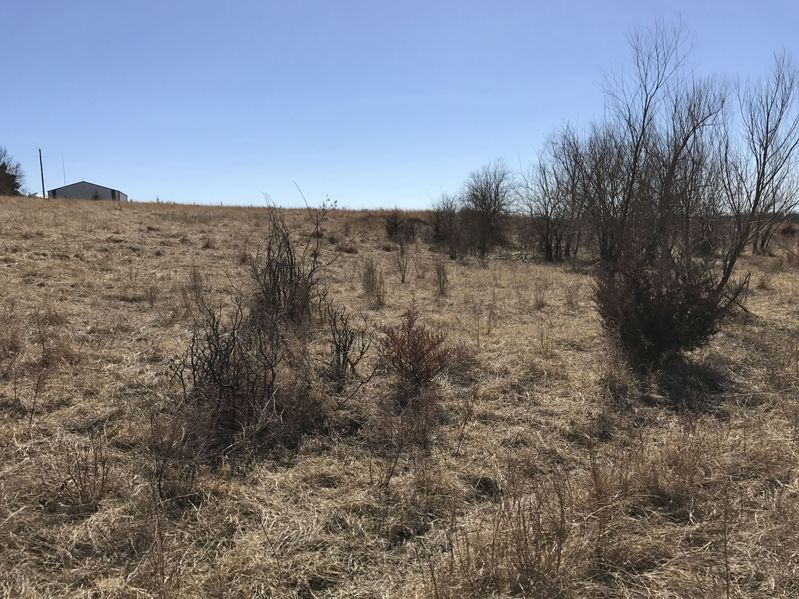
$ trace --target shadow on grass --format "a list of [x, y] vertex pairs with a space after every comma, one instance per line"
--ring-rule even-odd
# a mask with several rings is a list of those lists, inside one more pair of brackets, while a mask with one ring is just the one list
[[705, 362], [694, 362], [683, 357], [678, 357], [666, 364], [653, 375], [656, 386], [671, 405], [678, 409], [709, 413], [725, 412], [723, 406], [725, 393], [730, 390], [731, 381], [727, 372]]

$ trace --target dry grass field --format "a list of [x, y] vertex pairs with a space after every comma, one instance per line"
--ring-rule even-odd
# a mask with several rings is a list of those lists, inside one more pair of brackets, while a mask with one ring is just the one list
[[[408, 271], [403, 284], [396, 265], [397, 247], [386, 240], [383, 214], [333, 211], [323, 226], [323, 257], [336, 258], [322, 274], [330, 298], [376, 327], [396, 325], [413, 303], [424, 326], [445, 334], [451, 362], [435, 384], [434, 410], [425, 416], [430, 438], [408, 442], [400, 417], [386, 413], [392, 378], [380, 371], [353, 395], [320, 398], [326, 420], [294, 446], [273, 448], [259, 455], [196, 462], [163, 474], [175, 491], [166, 498], [155, 490], [158, 458], [154, 442], [178, 393], [170, 364], [185, 353], [192, 336], [194, 295], [223, 304], [236, 293], [249, 294], [248, 257], [256, 254], [267, 223], [267, 209], [2, 199], [0, 205], [0, 595], [7, 597], [703, 597], [797, 597], [799, 593], [799, 266], [790, 256], [744, 258], [738, 268], [753, 272], [747, 307], [680, 371], [639, 383], [614, 356], [593, 307], [590, 264], [541, 265], [498, 253], [485, 264], [450, 261], [420, 241], [407, 247]], [[364, 261], [373, 258], [385, 285], [384, 306], [377, 306], [361, 289]], [[306, 211], [287, 211], [286, 221], [299, 238], [312, 232]], [[314, 359], [323, 360], [327, 350], [321, 324], [310, 345]], [[435, 262], [444, 258], [448, 293], [439, 295]], [[358, 369], [362, 375], [377, 365], [375, 341]]]

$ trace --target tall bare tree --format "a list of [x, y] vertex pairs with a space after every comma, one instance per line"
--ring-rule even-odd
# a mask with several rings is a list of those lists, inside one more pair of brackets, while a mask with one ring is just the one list
[[518, 189], [520, 203], [532, 225], [544, 259], [550, 262], [576, 255], [579, 246], [581, 233], [579, 223], [583, 207], [582, 196], [579, 192], [576, 164], [571, 155], [572, 144], [572, 133], [568, 129], [549, 140], [542, 156], [537, 165], [521, 175], [521, 182]]
[[[724, 225], [730, 218], [721, 199], [728, 146], [725, 115], [726, 89], [717, 82], [688, 76], [682, 68], [684, 36], [681, 31], [661, 27], [632, 36], [633, 74], [608, 86], [608, 116], [604, 122], [593, 126], [584, 140], [574, 136], [569, 141], [579, 191], [590, 214], [602, 263], [597, 270], [597, 306], [605, 324], [634, 362], [647, 368], [707, 342], [745, 290], [746, 282], [731, 279], [742, 233]], [[741, 220], [748, 222], [745, 211], [741, 211]]]
[[777, 226], [799, 204], [799, 188], [796, 171], [799, 142], [799, 74], [791, 60], [785, 54], [775, 56], [770, 76], [741, 85], [738, 93], [741, 140], [731, 135], [725, 146], [725, 185], [727, 208], [734, 217], [734, 231], [739, 243], [730, 250], [738, 254], [750, 242], [755, 253], [765, 253]]
[[470, 174], [462, 194], [462, 212], [468, 228], [468, 236], [481, 255], [485, 255], [491, 248], [505, 242], [504, 220], [512, 207], [514, 183], [512, 173], [501, 160], [484, 166], [479, 170]]

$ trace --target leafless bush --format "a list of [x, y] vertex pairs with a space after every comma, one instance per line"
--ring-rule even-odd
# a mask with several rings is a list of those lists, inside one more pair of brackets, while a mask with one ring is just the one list
[[419, 398], [422, 394], [446, 368], [450, 359], [450, 350], [444, 346], [445, 337], [444, 333], [437, 333], [418, 323], [418, 313], [414, 305], [404, 313], [400, 324], [381, 328], [383, 336], [380, 340], [380, 356], [383, 366], [396, 378], [396, 402], [401, 407], [407, 407]]
[[[253, 314], [268, 319], [276, 318], [281, 321], [300, 327], [308, 324], [315, 309], [325, 297], [326, 291], [320, 280], [321, 271], [329, 265], [321, 259], [322, 235], [311, 235], [303, 246], [294, 242], [280, 211], [270, 207], [263, 246], [250, 263], [250, 273], [255, 286]], [[325, 215], [324, 209], [317, 211], [310, 210], [309, 214], [314, 224], [314, 233], [320, 232]]]
[[370, 305], [373, 309], [381, 309], [385, 304], [385, 286], [382, 273], [372, 257], [368, 255], [363, 262], [361, 276], [361, 281], [363, 290], [369, 301]]
[[413, 243], [417, 237], [416, 225], [416, 221], [408, 217], [404, 217], [399, 210], [395, 208], [386, 215], [385, 220], [385, 229], [387, 238], [395, 243], [404, 244]]
[[448, 294], [449, 282], [446, 263], [444, 259], [440, 257], [436, 257], [434, 260], [434, 266], [436, 277], [436, 295], [440, 297], [444, 297]]
[[201, 325], [195, 331], [188, 351], [182, 359], [174, 363], [173, 372], [183, 391], [183, 402], [202, 418], [201, 427], [213, 456], [225, 455], [237, 449], [268, 449], [279, 444], [295, 448], [302, 436], [319, 425], [323, 419], [322, 403], [312, 390], [307, 351], [301, 342], [290, 337], [278, 315], [269, 318], [259, 309], [253, 317], [243, 306], [241, 300], [236, 300], [227, 315], [221, 310], [206, 309]]
[[459, 200], [456, 196], [444, 193], [433, 205], [433, 215], [431, 231], [431, 242], [443, 246], [448, 250], [450, 257], [454, 259], [463, 249], [463, 242], [462, 227]]
[[110, 466], [103, 445], [95, 439], [91, 439], [88, 444], [72, 448], [68, 454], [68, 464], [66, 476], [61, 488], [62, 498], [72, 506], [79, 506], [85, 509], [96, 509], [98, 503], [104, 496], [107, 491], [108, 478], [110, 470]]
[[334, 393], [341, 394], [350, 378], [357, 375], [356, 368], [370, 348], [373, 338], [369, 325], [365, 317], [358, 323], [353, 322], [353, 316], [344, 308], [335, 307], [331, 301], [326, 306], [326, 322], [329, 334], [330, 356], [324, 371], [325, 377], [332, 383]]
[[401, 242], [399, 252], [395, 256], [395, 262], [400, 278], [400, 283], [405, 284], [407, 271], [409, 262], [409, 256], [405, 244]]

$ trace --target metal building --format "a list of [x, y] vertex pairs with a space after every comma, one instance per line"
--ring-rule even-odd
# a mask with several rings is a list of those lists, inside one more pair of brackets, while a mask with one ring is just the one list
[[122, 201], [128, 201], [127, 195], [117, 190], [100, 185], [85, 181], [75, 183], [53, 189], [48, 191], [48, 198], [59, 199], [109, 200]]

